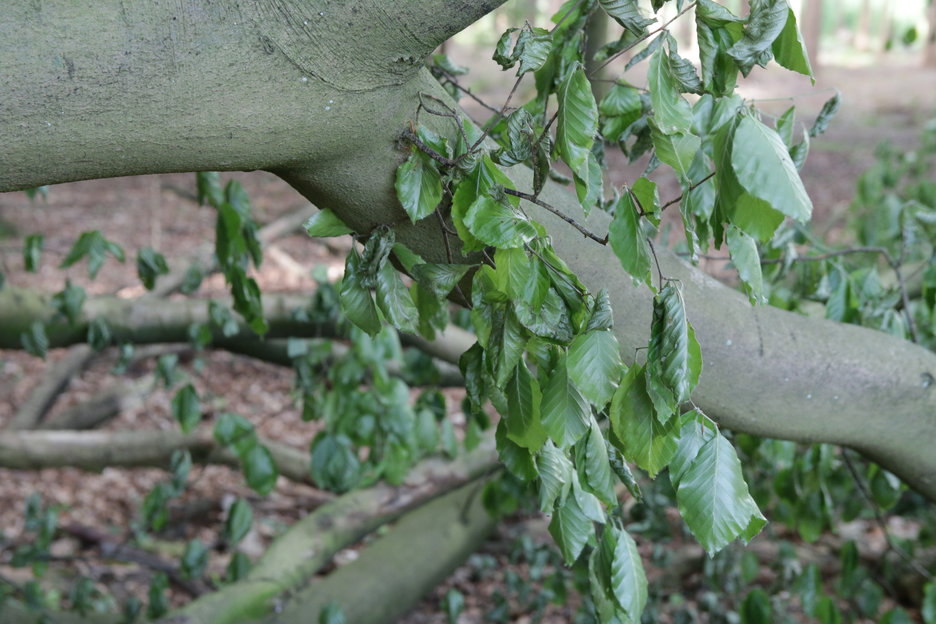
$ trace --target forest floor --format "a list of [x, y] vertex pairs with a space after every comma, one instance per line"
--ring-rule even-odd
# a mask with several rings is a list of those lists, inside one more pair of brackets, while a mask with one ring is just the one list
[[[23, 193], [0, 194], [0, 267], [9, 284], [56, 293], [69, 279], [93, 294], [112, 294], [128, 298], [142, 294], [133, 261], [137, 249], [148, 245], [160, 251], [174, 264], [213, 239], [215, 211], [193, 203], [194, 177], [190, 173], [71, 183], [49, 188], [48, 198], [29, 201]], [[781, 114], [790, 102], [766, 100], [794, 93], [807, 125], [834, 87], [843, 93], [842, 111], [825, 136], [815, 140], [802, 176], [815, 205], [819, 231], [840, 231], [858, 175], [872, 163], [875, 146], [884, 139], [911, 150], [918, 131], [936, 112], [936, 74], [913, 67], [883, 65], [869, 68], [823, 68], [814, 89], [806, 81], [774, 70], [745, 83], [741, 94], [761, 100], [768, 113]], [[3, 561], [23, 533], [23, 505], [32, 491], [61, 510], [60, 523], [96, 527], [124, 537], [146, 492], [166, 474], [156, 469], [119, 470], [109, 468], [96, 475], [72, 469], [48, 469], [36, 472], [0, 470], [0, 571], [5, 578], [28, 581], [29, 570], [10, 568]], [[305, 450], [317, 431], [317, 424], [304, 422], [294, 401], [292, 372], [281, 367], [221, 351], [209, 351], [198, 356], [203, 366], [188, 358], [182, 366], [213, 411], [233, 411], [251, 419], [262, 436]], [[174, 505], [175, 533], [160, 536], [161, 555], [176, 554], [185, 540], [198, 537], [211, 544], [222, 522], [222, 508], [234, 497], [245, 497], [252, 502], [257, 521], [244, 549], [255, 558], [278, 532], [332, 495], [281, 478], [273, 494], [263, 499], [251, 493], [239, 473], [218, 465], [194, 469], [187, 493]], [[532, 531], [538, 541], [548, 541], [541, 520], [523, 518], [498, 530], [481, 552], [499, 562], [493, 571], [475, 562], [464, 566], [402, 621], [408, 624], [445, 623], [439, 604], [444, 593], [454, 586], [465, 596], [467, 607], [459, 623], [478, 623], [491, 605], [491, 596], [511, 573], [525, 574], [530, 564], [509, 562], [510, 544], [518, 531]], [[316, 285], [310, 274], [315, 266], [325, 265], [332, 279], [341, 273], [343, 243], [328, 247], [300, 232], [280, 239], [267, 248], [264, 264], [254, 273], [264, 292], [311, 292]], [[129, 595], [145, 596], [150, 571], [138, 567], [71, 557], [83, 551], [78, 538], [65, 536], [55, 542], [52, 554], [72, 562], [53, 567], [51, 580], [68, 578], [75, 569], [98, 580], [119, 598]], [[52, 350], [44, 361], [21, 352], [0, 351], [0, 425], [1, 429], [65, 350]], [[249, 192], [257, 221], [265, 224], [303, 205], [303, 199], [283, 182], [268, 173], [235, 174]], [[64, 271], [56, 267], [80, 233], [95, 228], [127, 250], [127, 263], [106, 262], [97, 279], [89, 282], [83, 263]], [[170, 410], [171, 391], [154, 386], [104, 427], [108, 430], [153, 428], [175, 430]], [[115, 383], [113, 354], [103, 354], [70, 382], [49, 416], [88, 399]], [[22, 236], [42, 232], [45, 236], [45, 258], [37, 274], [24, 272], [21, 256]], [[639, 175], [644, 164], [630, 165], [613, 156], [608, 181], [616, 186]], [[216, 275], [205, 281], [196, 297], [223, 296], [224, 281]], [[543, 622], [571, 622], [571, 610], [550, 606]], [[155, 365], [151, 358], [136, 365], [128, 374], [138, 377], [151, 373]], [[223, 573], [225, 556], [212, 556], [208, 572]], [[664, 200], [678, 193], [671, 184], [661, 179], [661, 195]], [[529, 622], [530, 613], [516, 612], [507, 621]], [[340, 554], [339, 561], [354, 558], [353, 549]], [[458, 410], [457, 395], [449, 401], [450, 410]], [[488, 88], [493, 102], [502, 89]], [[175, 602], [187, 600], [185, 593], [175, 593]]]

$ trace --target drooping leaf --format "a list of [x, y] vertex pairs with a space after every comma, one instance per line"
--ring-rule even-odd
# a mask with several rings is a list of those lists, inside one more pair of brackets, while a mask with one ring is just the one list
[[591, 316], [586, 327], [586, 331], [611, 329], [613, 324], [613, 317], [608, 290], [605, 288], [601, 288], [596, 296]]
[[763, 293], [764, 287], [760, 259], [755, 240], [735, 226], [729, 225], [726, 232], [726, 240], [732, 262], [737, 270], [739, 277], [752, 304], [765, 303], [766, 299]]
[[560, 157], [579, 178], [588, 180], [588, 162], [598, 125], [598, 110], [588, 79], [582, 67], [577, 67], [570, 71], [560, 87], [558, 95], [559, 110], [556, 125], [556, 144]]
[[639, 4], [638, 0], [599, 0], [600, 6], [623, 27], [629, 31], [634, 35], [639, 37], [645, 33], [647, 26], [655, 23], [655, 19], [647, 18], [643, 16], [639, 8]]
[[541, 422], [541, 402], [542, 396], [538, 382], [530, 373], [525, 364], [521, 361], [515, 368], [506, 385], [505, 392], [507, 398], [508, 410], [506, 416], [508, 437], [517, 444], [534, 452], [541, 448], [548, 436]]
[[350, 321], [371, 335], [375, 335], [381, 329], [381, 323], [377, 312], [377, 308], [370, 290], [364, 286], [365, 271], [361, 257], [353, 248], [346, 259], [345, 274], [340, 283], [339, 290], [339, 300], [342, 311]]
[[242, 498], [238, 498], [229, 508], [224, 530], [224, 538], [229, 547], [232, 547], [241, 541], [251, 529], [253, 521], [253, 516], [252, 509], [248, 501]]
[[567, 565], [572, 565], [578, 558], [593, 532], [593, 524], [586, 515], [575, 496], [567, 496], [564, 502], [554, 513], [549, 526], [549, 531], [559, 548], [564, 560]]
[[[512, 68], [519, 60], [520, 64], [517, 75], [521, 76], [530, 71], [537, 71], [544, 65], [552, 49], [552, 35], [547, 29], [532, 27], [527, 24], [520, 29], [510, 28], [500, 38], [496, 46], [493, 59], [504, 69]], [[519, 33], [511, 51], [512, 37], [515, 32]]]
[[623, 610], [630, 622], [638, 623], [647, 601], [647, 581], [641, 558], [633, 538], [622, 528], [609, 524], [602, 532], [602, 538], [598, 548], [600, 576], [614, 602]]
[[614, 506], [618, 502], [615, 494], [606, 441], [600, 427], [594, 417], [590, 417], [589, 430], [588, 434], [580, 444], [580, 451], [578, 455], [577, 463], [584, 474], [582, 482], [583, 486], [607, 505]]
[[747, 76], [755, 64], [765, 66], [772, 56], [771, 46], [784, 29], [790, 9], [787, 0], [750, 0], [751, 12], [749, 21], [744, 30], [741, 40], [735, 43], [727, 52], [736, 62], [743, 75]]
[[414, 150], [405, 162], [396, 171], [395, 186], [399, 200], [410, 219], [414, 223], [432, 214], [442, 199], [442, 188], [441, 175], [436, 166], [436, 162], [425, 153]]
[[139, 250], [137, 258], [137, 273], [146, 290], [153, 290], [156, 280], [159, 275], [164, 275], [169, 273], [169, 268], [164, 256], [151, 248], [146, 247]]
[[772, 52], [777, 63], [788, 69], [810, 77], [815, 85], [815, 80], [802, 36], [798, 27], [796, 17], [792, 8], [788, 8], [788, 16], [782, 31], [772, 44]]
[[695, 157], [701, 146], [701, 139], [692, 133], [678, 132], [671, 134], [665, 134], [661, 131], [651, 121], [651, 135], [657, 157], [663, 162], [673, 168], [682, 179], [688, 178], [690, 168]]
[[260, 444], [255, 444], [241, 456], [242, 468], [248, 485], [257, 493], [265, 496], [274, 489], [278, 475], [278, 471], [272, 455], [268, 448]]
[[609, 227], [609, 243], [620, 261], [624, 270], [636, 279], [651, 286], [651, 257], [647, 239], [640, 227], [638, 212], [630, 193], [624, 191], [616, 204], [614, 217]]
[[472, 266], [464, 264], [443, 264], [424, 263], [413, 265], [413, 275], [418, 282], [424, 286], [437, 297], [446, 297]]
[[330, 434], [322, 431], [316, 437], [311, 446], [311, 461], [310, 465], [311, 475], [318, 486], [326, 490], [342, 493], [354, 488], [361, 479], [361, 467], [360, 462], [352, 447], [351, 440], [344, 434]]
[[214, 437], [221, 444], [225, 446], [231, 446], [239, 455], [244, 453], [258, 443], [253, 425], [247, 420], [239, 415], [231, 413], [222, 413], [218, 418], [214, 427]]
[[647, 356], [647, 391], [653, 402], [657, 417], [662, 421], [668, 421], [680, 403], [687, 401], [692, 390], [690, 368], [689, 326], [683, 302], [675, 282], [668, 282], [654, 300], [651, 334]]
[[649, 473], [652, 477], [669, 464], [676, 451], [676, 419], [670, 419], [665, 423], [661, 423], [655, 416], [653, 406], [646, 388], [646, 377], [644, 367], [633, 366], [622, 380], [612, 400], [609, 416], [616, 439], [624, 456]]
[[562, 505], [571, 488], [574, 469], [572, 463], [561, 450], [557, 449], [551, 442], [547, 441], [537, 455], [537, 467], [539, 475], [538, 485], [540, 510], [545, 513], [551, 513], [557, 502]]
[[506, 420], [502, 419], [498, 423], [495, 433], [495, 441], [499, 459], [506, 469], [514, 476], [523, 481], [531, 481], [537, 478], [539, 473], [532, 454], [530, 450], [515, 443], [509, 438]]
[[20, 334], [20, 342], [26, 352], [34, 356], [45, 359], [49, 345], [49, 340], [43, 323], [37, 320], [32, 323], [28, 329]]
[[582, 395], [569, 376], [567, 368], [567, 360], [564, 355], [559, 361], [545, 385], [542, 398], [541, 413], [542, 425], [553, 442], [560, 448], [565, 448], [577, 442], [588, 430], [588, 422], [590, 411], [587, 401]]
[[24, 267], [27, 272], [36, 272], [39, 266], [44, 245], [44, 234], [31, 234], [25, 237], [24, 242], [23, 255]]
[[829, 100], [827, 100], [824, 104], [819, 114], [809, 131], [809, 137], [816, 137], [824, 133], [827, 129], [830, 122], [839, 110], [841, 103], [841, 93], [837, 91]]
[[198, 539], [191, 539], [187, 544], [180, 561], [180, 571], [182, 579], [194, 579], [199, 578], [203, 575], [208, 559], [208, 551], [204, 544]]
[[665, 134], [672, 134], [678, 132], [690, 132], [693, 118], [691, 107], [680, 93], [679, 84], [674, 76], [669, 58], [662, 46], [651, 57], [648, 73], [648, 86], [653, 107], [653, 118], [659, 130]]
[[613, 396], [622, 368], [619, 343], [610, 331], [589, 331], [576, 337], [569, 347], [567, 364], [569, 377], [585, 398], [598, 408], [602, 409]]
[[88, 273], [90, 278], [94, 280], [108, 255], [112, 256], [120, 262], [124, 262], [125, 258], [123, 250], [120, 246], [104, 237], [99, 230], [83, 232], [60, 264], [58, 268], [68, 268], [86, 256], [88, 260]]
[[745, 115], [735, 130], [731, 150], [731, 165], [741, 187], [752, 196], [766, 202], [775, 210], [801, 222], [808, 221], [812, 212], [812, 204], [786, 147], [776, 132], [750, 115]]
[[67, 319], [69, 325], [74, 326], [79, 320], [84, 303], [86, 299], [86, 293], [83, 288], [72, 283], [71, 280], [67, 279], [65, 288], [54, 295], [51, 302], [53, 307]]
[[376, 278], [376, 298], [377, 304], [388, 320], [393, 326], [402, 331], [412, 333], [417, 333], [416, 323], [418, 316], [418, 312], [410, 292], [403, 283], [399, 274], [390, 262], [385, 262], [378, 271]]
[[735, 539], [740, 538], [746, 543], [759, 532], [766, 522], [749, 492], [741, 471], [741, 464], [730, 442], [719, 434], [710, 439], [700, 448], [696, 457], [680, 478], [677, 493], [677, 502], [680, 512], [693, 534], [709, 554], [713, 555]]
[[681, 418], [682, 424], [680, 428], [676, 452], [669, 465], [669, 477], [675, 491], [678, 487], [680, 480], [697, 456], [702, 446], [716, 435], [717, 431], [711, 426], [711, 422], [697, 410], [685, 413]]
[[202, 413], [197, 392], [190, 383], [175, 393], [171, 403], [171, 409], [174, 419], [178, 422], [183, 433], [190, 433], [198, 424], [202, 418]]
[[310, 237], [332, 237], [354, 233], [334, 212], [329, 209], [322, 209], [304, 222], [303, 227]]

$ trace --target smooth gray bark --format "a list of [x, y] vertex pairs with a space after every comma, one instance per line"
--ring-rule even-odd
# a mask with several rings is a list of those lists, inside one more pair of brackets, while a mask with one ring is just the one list
[[[277, 3], [261, 0], [220, 5], [99, 2], [91, 9], [76, 9], [70, 0], [51, 0], [38, 5], [19, 1], [0, 16], [0, 143], [0, 190], [14, 190], [46, 183], [94, 177], [200, 169], [267, 169], [279, 174], [316, 205], [334, 209], [356, 232], [367, 233], [380, 224], [394, 224], [398, 239], [429, 260], [446, 261], [439, 225], [431, 218], [411, 226], [397, 202], [393, 186], [395, 168], [404, 158], [398, 135], [414, 118], [420, 93], [445, 94], [418, 62], [446, 37], [496, 4], [430, 0]], [[688, 313], [702, 345], [705, 368], [693, 401], [725, 427], [764, 436], [854, 446], [931, 498], [936, 499], [936, 387], [936, 354], [875, 331], [809, 319], [769, 307], [752, 308], [743, 297], [666, 252], [659, 253], [664, 274], [682, 282]], [[530, 206], [531, 213], [546, 226], [558, 252], [592, 289], [609, 287], [624, 358], [631, 362], [648, 337], [651, 293], [630, 283], [610, 249], [590, 242], [560, 220]], [[580, 209], [565, 190], [551, 185], [542, 197], [574, 216]], [[588, 223], [599, 235], [607, 229], [607, 216], [595, 212]], [[454, 134], [447, 121], [422, 117], [438, 131]], [[530, 188], [526, 173], [510, 170], [522, 190]]]

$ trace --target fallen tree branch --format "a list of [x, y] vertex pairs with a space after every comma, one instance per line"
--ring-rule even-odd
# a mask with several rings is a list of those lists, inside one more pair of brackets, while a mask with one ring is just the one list
[[263, 621], [269, 624], [304, 624], [316, 620], [323, 607], [329, 603], [338, 603], [347, 621], [357, 624], [381, 624], [395, 621], [417, 604], [420, 599], [442, 581], [478, 547], [495, 525], [495, 521], [483, 507], [479, 490], [483, 483], [472, 483], [440, 498], [407, 515], [386, 535], [362, 550], [357, 559], [288, 597], [281, 611]]
[[[196, 463], [239, 466], [239, 460], [234, 453], [220, 446], [209, 433], [184, 434], [173, 431], [142, 430], [109, 432], [91, 431], [42, 431], [0, 432], [0, 466], [11, 469], [32, 470], [57, 467], [74, 467], [90, 471], [99, 471], [107, 467], [147, 467], [168, 468], [172, 453], [177, 450], [188, 450]], [[313, 485], [309, 469], [308, 453], [273, 441], [260, 440], [270, 450], [281, 475], [293, 481]]]
[[[73, 345], [65, 357], [45, 372], [43, 382], [38, 385], [19, 409], [6, 428], [13, 430], [26, 430], [36, 428], [51, 408], [72, 377], [84, 369], [96, 353], [88, 346], [83, 344]], [[151, 292], [146, 294], [143, 298], [160, 299], [179, 290], [185, 282], [188, 270], [192, 266], [205, 265], [209, 273], [217, 270], [217, 261], [214, 255], [213, 247], [207, 245], [194, 254], [191, 260], [182, 267], [178, 265], [159, 281]], [[257, 234], [258, 239], [264, 247], [279, 238], [295, 231], [309, 218], [318, 212], [313, 204], [305, 204], [298, 208], [262, 227]]]
[[452, 462], [433, 459], [423, 461], [409, 472], [405, 483], [399, 487], [381, 483], [370, 488], [353, 491], [319, 508], [293, 525], [275, 541], [253, 568], [246, 579], [198, 599], [166, 618], [165, 622], [175, 624], [229, 624], [262, 617], [272, 611], [274, 598], [303, 585], [342, 548], [354, 543], [380, 526], [442, 494], [487, 474], [498, 466], [493, 440], [488, 438], [474, 451]]

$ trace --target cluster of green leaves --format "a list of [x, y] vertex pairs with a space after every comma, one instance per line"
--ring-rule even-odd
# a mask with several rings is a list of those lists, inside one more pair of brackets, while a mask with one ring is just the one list
[[[653, 241], [663, 209], [648, 173], [663, 163], [675, 172], [683, 189], [680, 207], [690, 253], [726, 243], [752, 302], [764, 301], [758, 242], [770, 241], [786, 217], [803, 222], [813, 210], [797, 173], [808, 148], [808, 135], [795, 141], [792, 113], [771, 128], [733, 92], [738, 76], [773, 59], [785, 67], [812, 76], [792, 10], [785, 0], [755, 0], [746, 19], [709, 0], [694, 3], [702, 75], [677, 51], [675, 39], [664, 29], [647, 31], [656, 20], [643, 16], [635, 0], [568, 0], [557, 13], [552, 31], [528, 26], [506, 31], [493, 56], [503, 68], [535, 75], [536, 97], [504, 117], [497, 116], [484, 130], [499, 144], [492, 150], [470, 124], [451, 129], [453, 142], [420, 126], [410, 138], [414, 148], [397, 172], [396, 187], [403, 208], [414, 223], [447, 205], [464, 254], [482, 253], [471, 269], [471, 321], [479, 342], [462, 357], [471, 413], [478, 413], [489, 400], [501, 415], [496, 437], [502, 461], [515, 478], [535, 483], [541, 511], [553, 514], [549, 530], [570, 565], [590, 546], [589, 567], [593, 597], [600, 621], [638, 621], [647, 596], [644, 575], [633, 541], [616, 518], [615, 481], [633, 482], [623, 458], [654, 475], [668, 467], [680, 510], [690, 529], [711, 554], [738, 538], [751, 539], [766, 522], [745, 485], [736, 451], [710, 419], [696, 409], [680, 414], [701, 374], [701, 353], [676, 283], [662, 277], [654, 288], [652, 271]], [[624, 366], [611, 327], [612, 312], [605, 291], [593, 296], [555, 253], [542, 226], [527, 215], [520, 198], [536, 203], [556, 160], [567, 166], [585, 216], [597, 205], [614, 213], [607, 239], [627, 273], [656, 292], [645, 365]], [[646, 89], [619, 80], [599, 103], [594, 99], [584, 56], [584, 28], [592, 12], [604, 10], [625, 28], [621, 38], [600, 50], [603, 59], [646, 42], [628, 65], [650, 59]], [[377, 305], [371, 302], [367, 281], [383, 267], [350, 259], [346, 275], [361, 286], [341, 297], [350, 318], [362, 328], [376, 331], [378, 306], [392, 324], [396, 297], [377, 283]], [[632, 159], [652, 150], [647, 174], [606, 201], [601, 170], [604, 145], [617, 143]], [[387, 235], [379, 231], [367, 240], [363, 259], [396, 253], [400, 264], [423, 286], [408, 250], [381, 242]], [[522, 163], [535, 174], [530, 192], [521, 192], [501, 169]], [[410, 292], [406, 330], [427, 326], [431, 317]], [[435, 59], [439, 72], [450, 75], [443, 60]]]
[[[337, 287], [320, 278], [309, 314], [317, 322], [333, 323], [346, 333], [351, 346], [339, 354], [334, 341], [291, 339], [286, 347], [296, 373], [296, 389], [302, 403], [303, 419], [321, 421], [325, 427], [311, 444], [311, 472], [317, 486], [341, 493], [382, 479], [400, 484], [411, 466], [427, 454], [441, 450], [452, 458], [458, 453], [458, 445], [444, 394], [434, 387], [425, 388], [412, 402], [410, 385], [390, 365], [405, 360], [397, 332], [387, 326], [365, 320], [364, 328], [352, 324], [345, 332], [346, 320], [377, 319], [379, 314], [398, 319], [403, 308], [413, 324], [405, 326], [415, 331], [416, 306], [432, 305], [434, 318], [424, 325], [427, 334], [448, 324], [448, 306], [440, 292], [446, 279], [450, 287], [469, 267], [444, 268], [441, 274], [435, 265], [415, 264], [414, 273], [425, 278], [408, 289], [387, 259], [392, 245], [392, 231], [386, 229], [372, 236], [362, 253], [349, 256], [348, 265], [360, 273], [346, 274]], [[306, 224], [312, 236], [340, 235], [348, 230], [334, 226], [336, 219], [329, 211], [321, 211]], [[483, 413], [467, 422], [464, 445], [469, 450], [475, 447], [488, 423]], [[431, 377], [431, 371], [423, 368], [421, 377]], [[368, 288], [376, 289], [376, 302]], [[363, 266], [372, 267], [368, 275]], [[382, 244], [383, 251], [373, 251]], [[377, 329], [371, 334], [363, 329]]]
[[198, 172], [197, 177], [197, 191], [199, 204], [209, 204], [217, 211], [215, 253], [218, 264], [230, 288], [234, 310], [240, 314], [255, 333], [262, 336], [268, 329], [268, 324], [263, 315], [260, 289], [255, 279], [248, 276], [247, 271], [251, 261], [258, 268], [262, 261], [262, 251], [257, 235], [258, 226], [252, 217], [249, 196], [238, 181], [230, 180], [222, 191], [218, 172]]
[[[82, 310], [87, 296], [84, 288], [67, 279], [65, 287], [53, 295], [51, 303], [56, 311], [73, 329], [86, 324], [87, 341], [97, 351], [111, 344], [112, 340], [110, 328], [104, 320], [99, 318], [88, 320], [84, 318]], [[87, 258], [88, 275], [91, 280], [95, 278], [109, 255], [120, 262], [125, 262], [125, 253], [120, 245], [108, 239], [98, 230], [84, 231], [75, 242], [60, 264], [59, 269], [70, 267]], [[20, 336], [21, 345], [29, 354], [45, 358], [49, 343], [45, 325], [41, 320], [36, 320]], [[141, 280], [151, 289], [157, 275], [168, 271], [163, 256], [150, 249], [142, 250], [138, 265]], [[44, 234], [33, 234], [25, 237], [23, 252], [24, 269], [30, 272], [39, 271], [44, 245]]]

